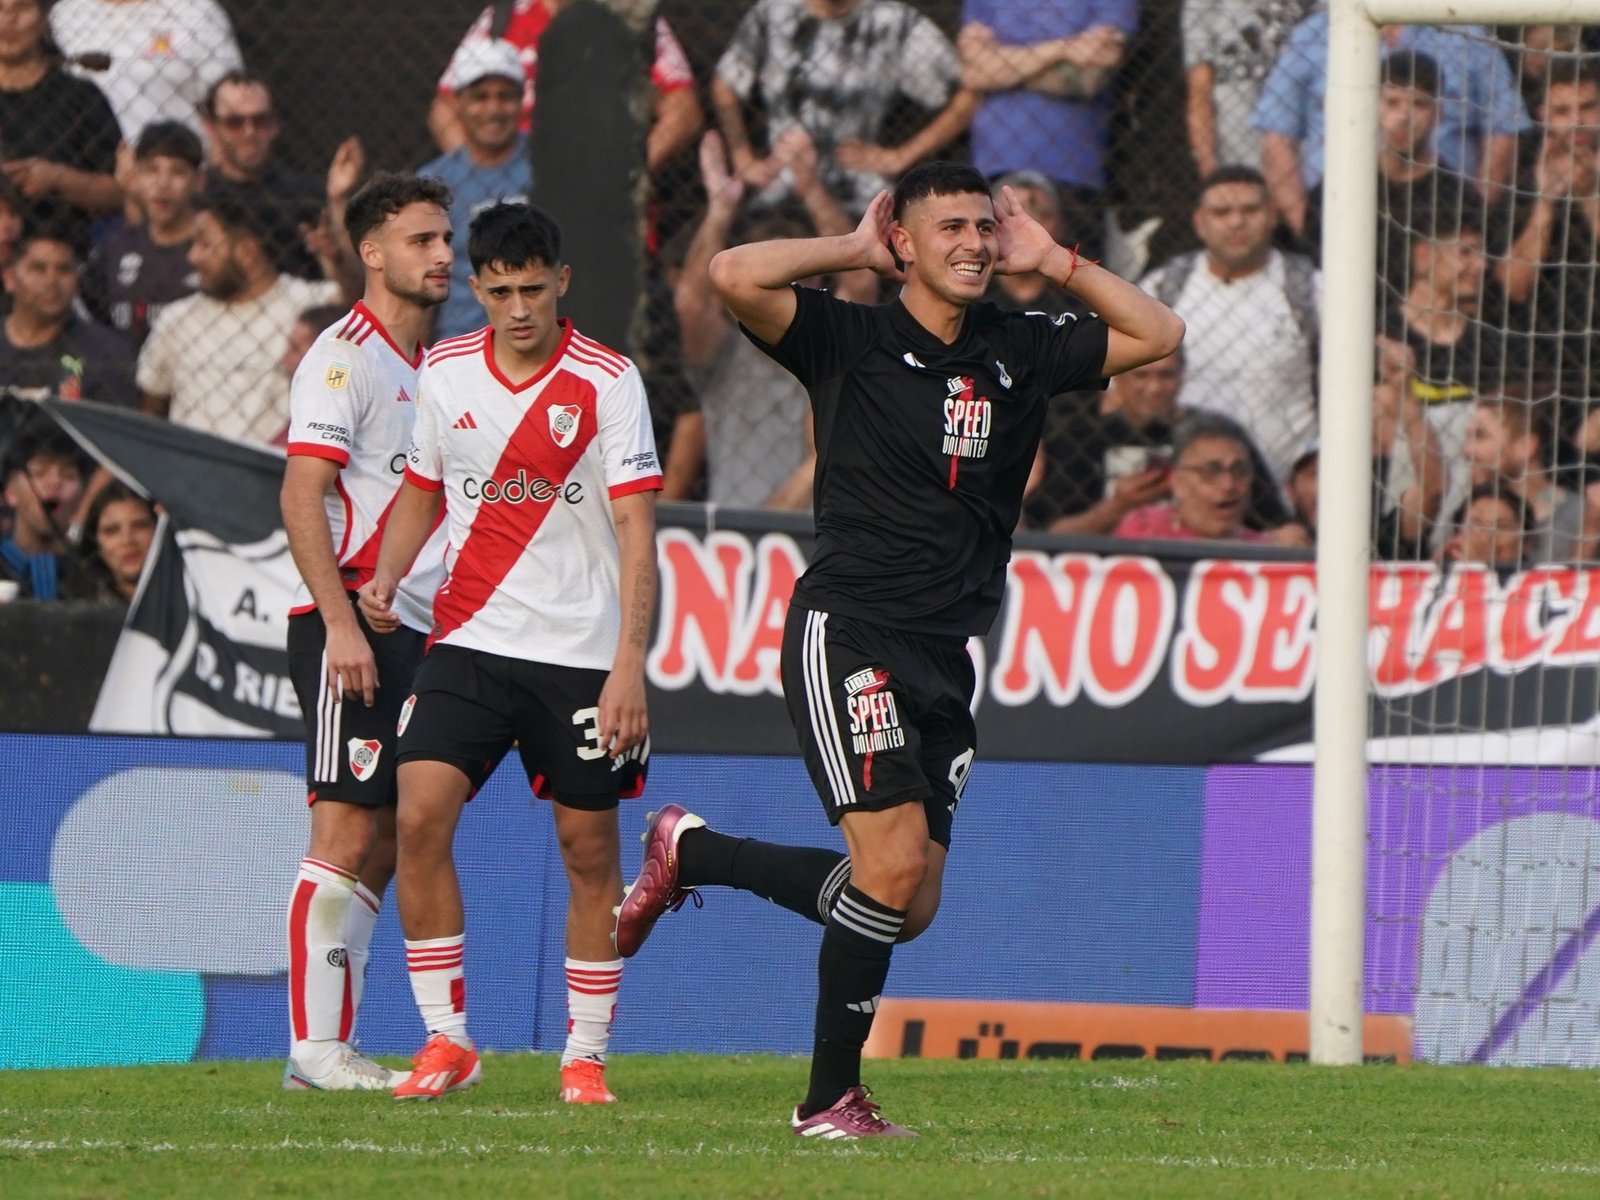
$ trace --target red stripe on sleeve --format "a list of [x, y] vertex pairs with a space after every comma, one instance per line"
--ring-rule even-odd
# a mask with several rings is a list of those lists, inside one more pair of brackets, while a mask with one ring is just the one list
[[291, 442], [286, 446], [286, 453], [291, 456], [297, 455], [319, 458], [335, 462], [342, 466], [347, 465], [350, 457], [348, 452], [335, 447], [319, 443]]
[[658, 491], [663, 489], [663, 477], [658, 474], [608, 488], [608, 492], [610, 499], [615, 499], [625, 496], [647, 491]]

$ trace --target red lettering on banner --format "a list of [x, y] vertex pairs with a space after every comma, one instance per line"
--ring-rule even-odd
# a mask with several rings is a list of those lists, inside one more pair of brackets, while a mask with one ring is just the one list
[[1144, 558], [1110, 558], [1100, 563], [1099, 581], [1087, 635], [1084, 686], [1093, 701], [1108, 708], [1125, 705], [1143, 692], [1161, 669], [1171, 637], [1176, 607], [1172, 579], [1158, 562]]
[[674, 690], [689, 685], [697, 674], [711, 687], [725, 676], [730, 659], [730, 650], [753, 559], [748, 539], [738, 534], [712, 533], [703, 542], [688, 531], [669, 528], [658, 531], [661, 612], [656, 641], [649, 660], [650, 677], [659, 686]]
[[1444, 577], [1442, 590], [1425, 623], [1422, 638], [1424, 650], [1416, 672], [1416, 683], [1427, 686], [1481, 669], [1488, 663], [1489, 599], [1496, 586], [1494, 578], [1484, 567], [1459, 564]]
[[1302, 700], [1309, 694], [1314, 682], [1313, 624], [1315, 611], [1315, 582], [1310, 565], [1242, 561], [1210, 560], [1194, 565], [1185, 596], [1183, 627], [1178, 631], [1172, 658], [1171, 683], [1175, 694], [1190, 704], [1209, 707], [1226, 701], [1287, 702]]
[[715, 693], [781, 693], [780, 664], [782, 630], [791, 594], [805, 561], [792, 537], [782, 534], [766, 534], [754, 546], [745, 534], [718, 530], [702, 538], [687, 530], [667, 527], [658, 531], [661, 613], [648, 666], [651, 683], [668, 690], [678, 690], [698, 682]]
[[1600, 653], [1600, 590], [1595, 570], [1585, 570], [1580, 575], [1573, 607], [1575, 615], [1570, 616], [1558, 642], [1551, 650], [1547, 662], [1564, 665], [1575, 662], [1593, 662]]
[[1414, 653], [1419, 625], [1437, 583], [1437, 572], [1432, 565], [1383, 565], [1372, 567], [1369, 594], [1369, 661], [1374, 689], [1381, 695], [1400, 695], [1416, 686]]
[[1087, 590], [1097, 559], [1086, 555], [1048, 555], [1028, 550], [1014, 553], [1007, 579], [1007, 601], [991, 685], [996, 701], [1012, 707], [1032, 702], [1043, 689], [1050, 703], [1063, 707], [1077, 698], [1081, 685], [1078, 668], [1078, 633], [1081, 614], [1088, 609]]
[[1240, 689], [1241, 698], [1264, 702], [1301, 700], [1310, 694], [1314, 678], [1314, 654], [1312, 627], [1316, 606], [1314, 571], [1310, 564], [1255, 563], [1257, 588], [1262, 593], [1261, 620], [1254, 626], [1254, 651]]
[[1582, 583], [1580, 575], [1571, 568], [1541, 567], [1518, 574], [1507, 583], [1502, 610], [1495, 628], [1493, 666], [1512, 673], [1544, 662], [1551, 643], [1570, 623]]
[[1212, 706], [1232, 696], [1246, 660], [1251, 628], [1260, 620], [1255, 610], [1255, 581], [1251, 563], [1207, 560], [1194, 564], [1185, 593], [1184, 617], [1174, 645], [1171, 681], [1175, 694], [1188, 703], [1200, 706]]
[[747, 609], [747, 618], [739, 626], [738, 648], [726, 680], [728, 690], [740, 694], [781, 693], [781, 651], [783, 630], [794, 587], [805, 566], [805, 561], [792, 538], [782, 535], [768, 535], [761, 538], [755, 549], [755, 579]]

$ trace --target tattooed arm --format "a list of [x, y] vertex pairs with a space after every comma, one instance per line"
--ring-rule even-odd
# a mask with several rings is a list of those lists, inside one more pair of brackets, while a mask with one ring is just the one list
[[655, 525], [656, 492], [646, 491], [619, 497], [612, 501], [613, 518], [619, 550], [621, 625], [613, 667], [602, 690], [599, 705], [600, 744], [615, 758], [643, 742], [648, 731], [645, 684], [645, 665], [657, 588]]

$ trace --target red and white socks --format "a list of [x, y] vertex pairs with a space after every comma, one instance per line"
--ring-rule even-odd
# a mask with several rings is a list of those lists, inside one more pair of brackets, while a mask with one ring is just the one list
[[470, 1047], [472, 1043], [467, 1033], [464, 970], [464, 933], [442, 938], [405, 940], [408, 972], [415, 1000], [429, 1036], [442, 1032], [459, 1045]]
[[[307, 858], [300, 863], [288, 908], [289, 1002], [293, 1061], [302, 1069], [315, 1073], [330, 1065], [352, 1033], [358, 1000], [351, 980], [349, 938], [350, 915], [358, 884], [354, 876], [324, 861]], [[371, 935], [370, 924], [361, 948], [363, 968]], [[377, 898], [363, 888], [372, 903], [375, 922]]]
[[603, 962], [592, 962], [567, 958], [565, 964], [568, 1004], [568, 1035], [561, 1062], [565, 1066], [578, 1058], [604, 1061], [615, 1012], [623, 965], [621, 958]]

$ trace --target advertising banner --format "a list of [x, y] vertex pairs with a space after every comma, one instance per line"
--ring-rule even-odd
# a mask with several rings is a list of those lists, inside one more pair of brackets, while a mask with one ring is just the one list
[[[1237, 545], [1023, 537], [1011, 557], [1003, 607], [988, 638], [972, 639], [981, 758], [1030, 761], [1210, 763], [1308, 760], [1316, 664], [1314, 567], [1302, 554]], [[283, 646], [294, 571], [277, 511], [282, 456], [102, 406], [47, 404], [48, 409], [104, 461], [163, 505], [167, 522], [99, 698], [92, 727], [98, 731], [299, 737], [302, 729]], [[1371, 757], [1375, 760], [1600, 764], [1600, 570], [1539, 566], [1505, 578], [1480, 568], [1378, 563], [1371, 570], [1369, 661], [1373, 693]], [[792, 754], [795, 744], [781, 697], [779, 650], [789, 598], [813, 548], [809, 517], [665, 504], [659, 529], [660, 599], [648, 669], [654, 746], [660, 753]]]

